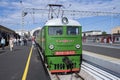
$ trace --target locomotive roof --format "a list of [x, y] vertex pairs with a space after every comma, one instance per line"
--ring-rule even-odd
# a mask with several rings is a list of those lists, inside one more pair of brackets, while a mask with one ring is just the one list
[[72, 25], [77, 26], [81, 26], [79, 22], [71, 19], [68, 19], [68, 24], [64, 24], [62, 23], [62, 19], [60, 18], [58, 19], [54, 19], [48, 20], [45, 25], [46, 26], [59, 26], [63, 25], [74, 26]]

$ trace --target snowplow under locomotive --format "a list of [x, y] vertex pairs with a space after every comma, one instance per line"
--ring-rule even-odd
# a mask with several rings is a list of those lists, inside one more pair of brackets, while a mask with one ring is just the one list
[[45, 25], [41, 30], [38, 36], [37, 37], [36, 41], [39, 45], [41, 47], [41, 51], [44, 58], [44, 62], [46, 62], [50, 72], [52, 73], [69, 72], [79, 72], [81, 67], [82, 57], [82, 38], [81, 40], [82, 32], [82, 28], [80, 24], [76, 21], [74, 20], [70, 20], [64, 17], [65, 18], [52, 19], [47, 21]]

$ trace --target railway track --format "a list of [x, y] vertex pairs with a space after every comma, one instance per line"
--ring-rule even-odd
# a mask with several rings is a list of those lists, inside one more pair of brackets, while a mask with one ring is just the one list
[[107, 72], [103, 70], [92, 65], [88, 63], [84, 62], [82, 64], [82, 69], [88, 73], [92, 76], [97, 80], [120, 80], [120, 78], [116, 76], [114, 76], [114, 75]]
[[74, 73], [72, 74], [63, 74], [65, 75], [57, 74], [52, 74], [51, 76], [51, 80], [84, 80], [81, 75], [77, 74], [79, 73]]

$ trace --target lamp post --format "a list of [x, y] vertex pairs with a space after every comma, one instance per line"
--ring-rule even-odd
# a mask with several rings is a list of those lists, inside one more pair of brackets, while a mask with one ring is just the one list
[[24, 27], [24, 23], [23, 10], [23, 6], [22, 1], [20, 1], [21, 7], [21, 36], [24, 36], [23, 27]]
[[[112, 32], [111, 33], [111, 44], [114, 43], [114, 38], [113, 40], [114, 37], [112, 36], [114, 36]], [[111, 16], [111, 26], [113, 26], [113, 13]], [[114, 11], [116, 8], [117, 7], [113, 7], [112, 10]]]
[[24, 8], [22, 2], [23, 1], [20, 1], [21, 7], [21, 24], [22, 28], [21, 31], [21, 36], [24, 36], [24, 18], [27, 14], [27, 12], [24, 12]]

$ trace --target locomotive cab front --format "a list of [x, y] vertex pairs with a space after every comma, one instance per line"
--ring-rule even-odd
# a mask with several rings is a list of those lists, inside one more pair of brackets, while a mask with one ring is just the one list
[[44, 28], [44, 40], [45, 38], [44, 45], [45, 45], [44, 48], [44, 56], [47, 63], [50, 71], [51, 73], [68, 72], [79, 72], [80, 70], [80, 66], [82, 58], [82, 47], [81, 30], [81, 26], [77, 21], [71, 20], [64, 21], [62, 18], [62, 20], [60, 19], [52, 19], [54, 20], [49, 20], [46, 24]]

